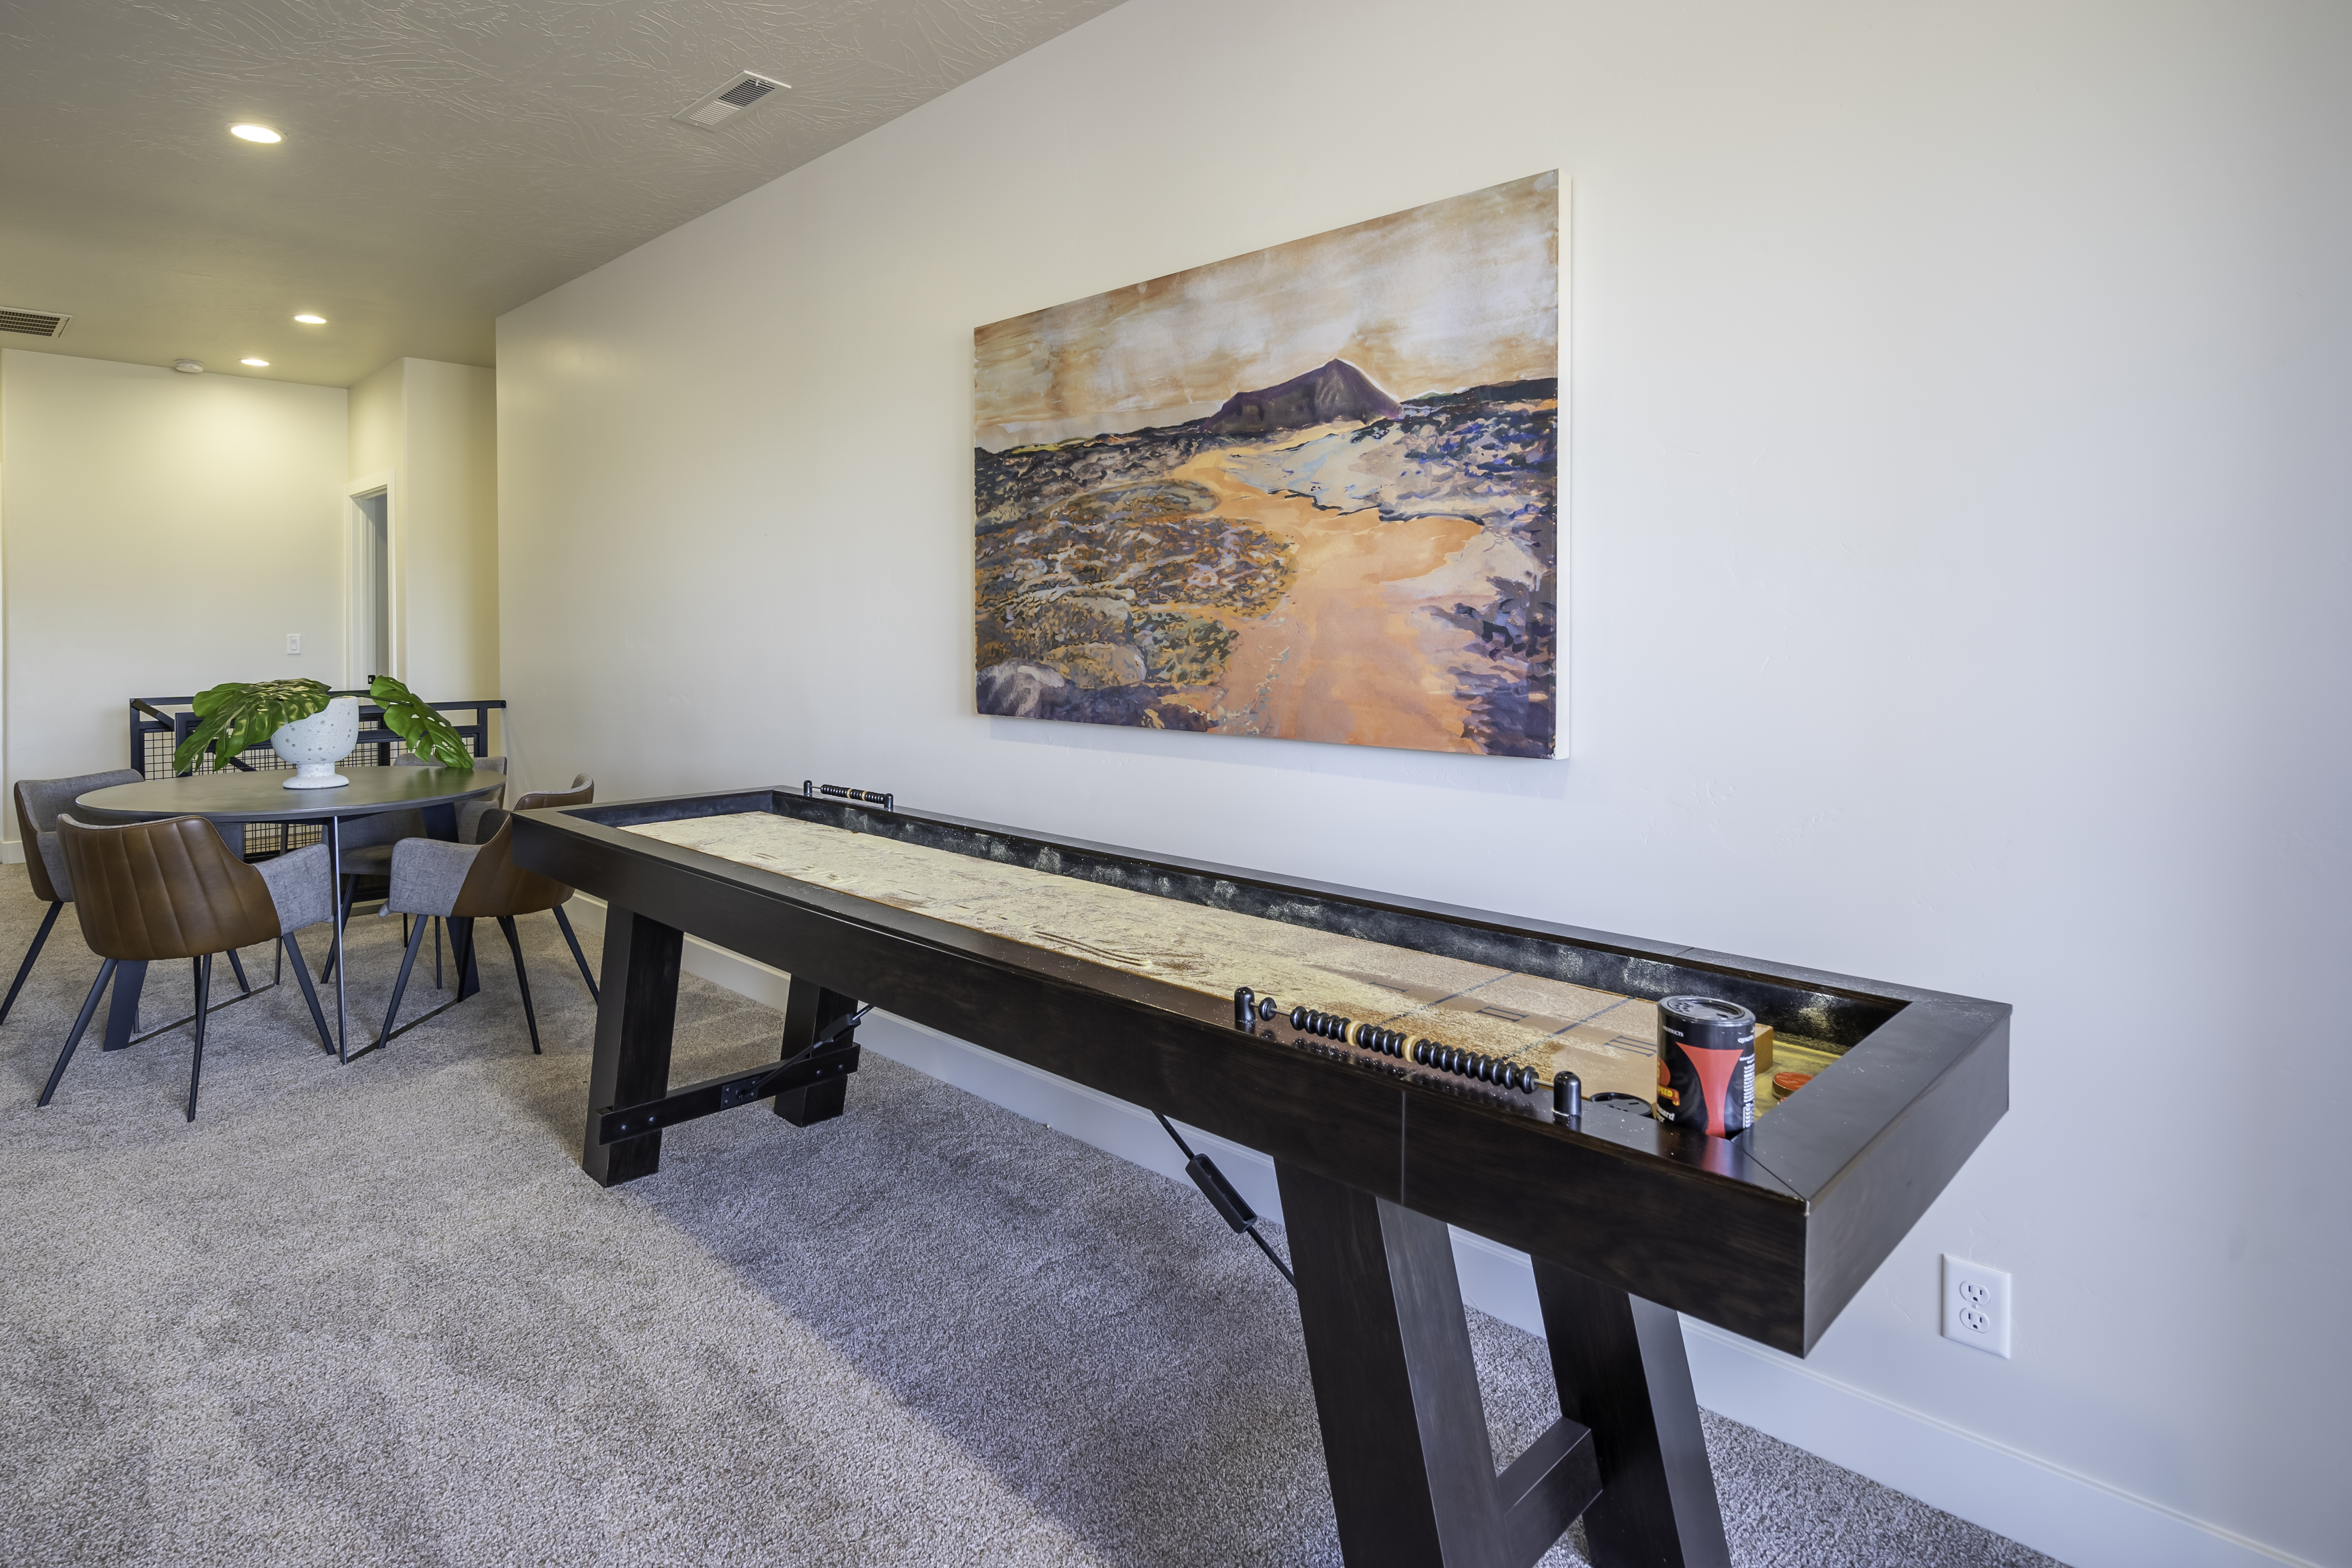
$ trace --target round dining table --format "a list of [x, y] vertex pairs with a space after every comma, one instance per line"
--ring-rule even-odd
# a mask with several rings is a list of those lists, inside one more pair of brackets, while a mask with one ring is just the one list
[[[325, 788], [287, 789], [287, 772], [230, 770], [109, 786], [77, 796], [75, 806], [97, 822], [200, 816], [218, 824], [271, 823], [321, 826], [328, 848], [337, 1015], [337, 1055], [342, 1063], [350, 1060], [341, 889], [341, 823], [346, 819], [395, 811], [422, 811], [428, 836], [451, 840], [457, 837], [457, 807], [467, 801], [495, 794], [509, 781], [499, 772], [432, 766], [352, 767], [347, 784]], [[117, 1050], [148, 1037], [137, 1033], [138, 1007], [147, 964], [127, 962], [118, 965], [103, 1049]], [[245, 978], [231, 954], [242, 987]]]

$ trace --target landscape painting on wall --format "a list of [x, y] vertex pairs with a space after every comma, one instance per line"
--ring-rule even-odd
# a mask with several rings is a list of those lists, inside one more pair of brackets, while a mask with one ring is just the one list
[[1556, 733], [1559, 199], [1557, 174], [1543, 174], [993, 324], [975, 332], [977, 701], [982, 714], [1499, 755], [1551, 756]]

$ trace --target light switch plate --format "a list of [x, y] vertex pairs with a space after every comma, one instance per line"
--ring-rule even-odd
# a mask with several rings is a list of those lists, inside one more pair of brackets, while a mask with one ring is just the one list
[[298, 656], [301, 654], [301, 635], [298, 633], [287, 634], [286, 644], [286, 651], [289, 656]]

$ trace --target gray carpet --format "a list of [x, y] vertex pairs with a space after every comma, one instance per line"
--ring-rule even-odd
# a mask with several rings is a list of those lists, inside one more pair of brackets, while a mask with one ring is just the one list
[[[95, 967], [68, 914], [0, 1038], [0, 1563], [57, 1564], [930, 1563], [1118, 1564], [1331, 1563], [1339, 1554], [1294, 1306], [1282, 1281], [1192, 1191], [869, 1054], [845, 1118], [804, 1131], [748, 1108], [671, 1131], [660, 1175], [605, 1193], [575, 1170], [593, 1013], [546, 916], [523, 921], [548, 1054], [530, 1055], [504, 947], [486, 946], [484, 994], [346, 1069], [319, 1051], [292, 984], [216, 1016], [198, 1122], [181, 1120], [189, 1050], [184, 1034], [109, 1056], [87, 1042], [51, 1108], [32, 1103]], [[1707, 1420], [1736, 1562], [1744, 1567], [2047, 1563], [2048, 1560], [1728, 1421]], [[1512, 1455], [1557, 1413], [1538, 1341], [1473, 1313], [1496, 1451]], [[691, 979], [679, 1005], [679, 1080], [772, 1057], [778, 1016]], [[379, 1013], [398, 956], [398, 921], [353, 922], [355, 1013]], [[38, 916], [20, 868], [0, 869], [0, 977], [12, 971]], [[185, 1006], [184, 970], [157, 975], [150, 996]], [[1571, 1536], [1546, 1562], [1580, 1563]]]

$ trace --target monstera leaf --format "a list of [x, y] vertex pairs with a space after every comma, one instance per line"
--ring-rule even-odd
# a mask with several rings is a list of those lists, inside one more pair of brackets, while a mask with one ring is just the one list
[[431, 759], [449, 768], [470, 771], [476, 765], [466, 742], [438, 711], [425, 703], [395, 678], [381, 675], [371, 678], [369, 696], [383, 708], [384, 725], [402, 738], [413, 754]]
[[201, 721], [173, 752], [174, 772], [189, 772], [209, 746], [213, 751], [215, 770], [228, 767], [231, 759], [250, 747], [264, 744], [279, 727], [322, 712], [331, 700], [330, 689], [316, 679], [296, 679], [250, 682], [224, 683], [197, 693], [191, 701], [194, 713]]

